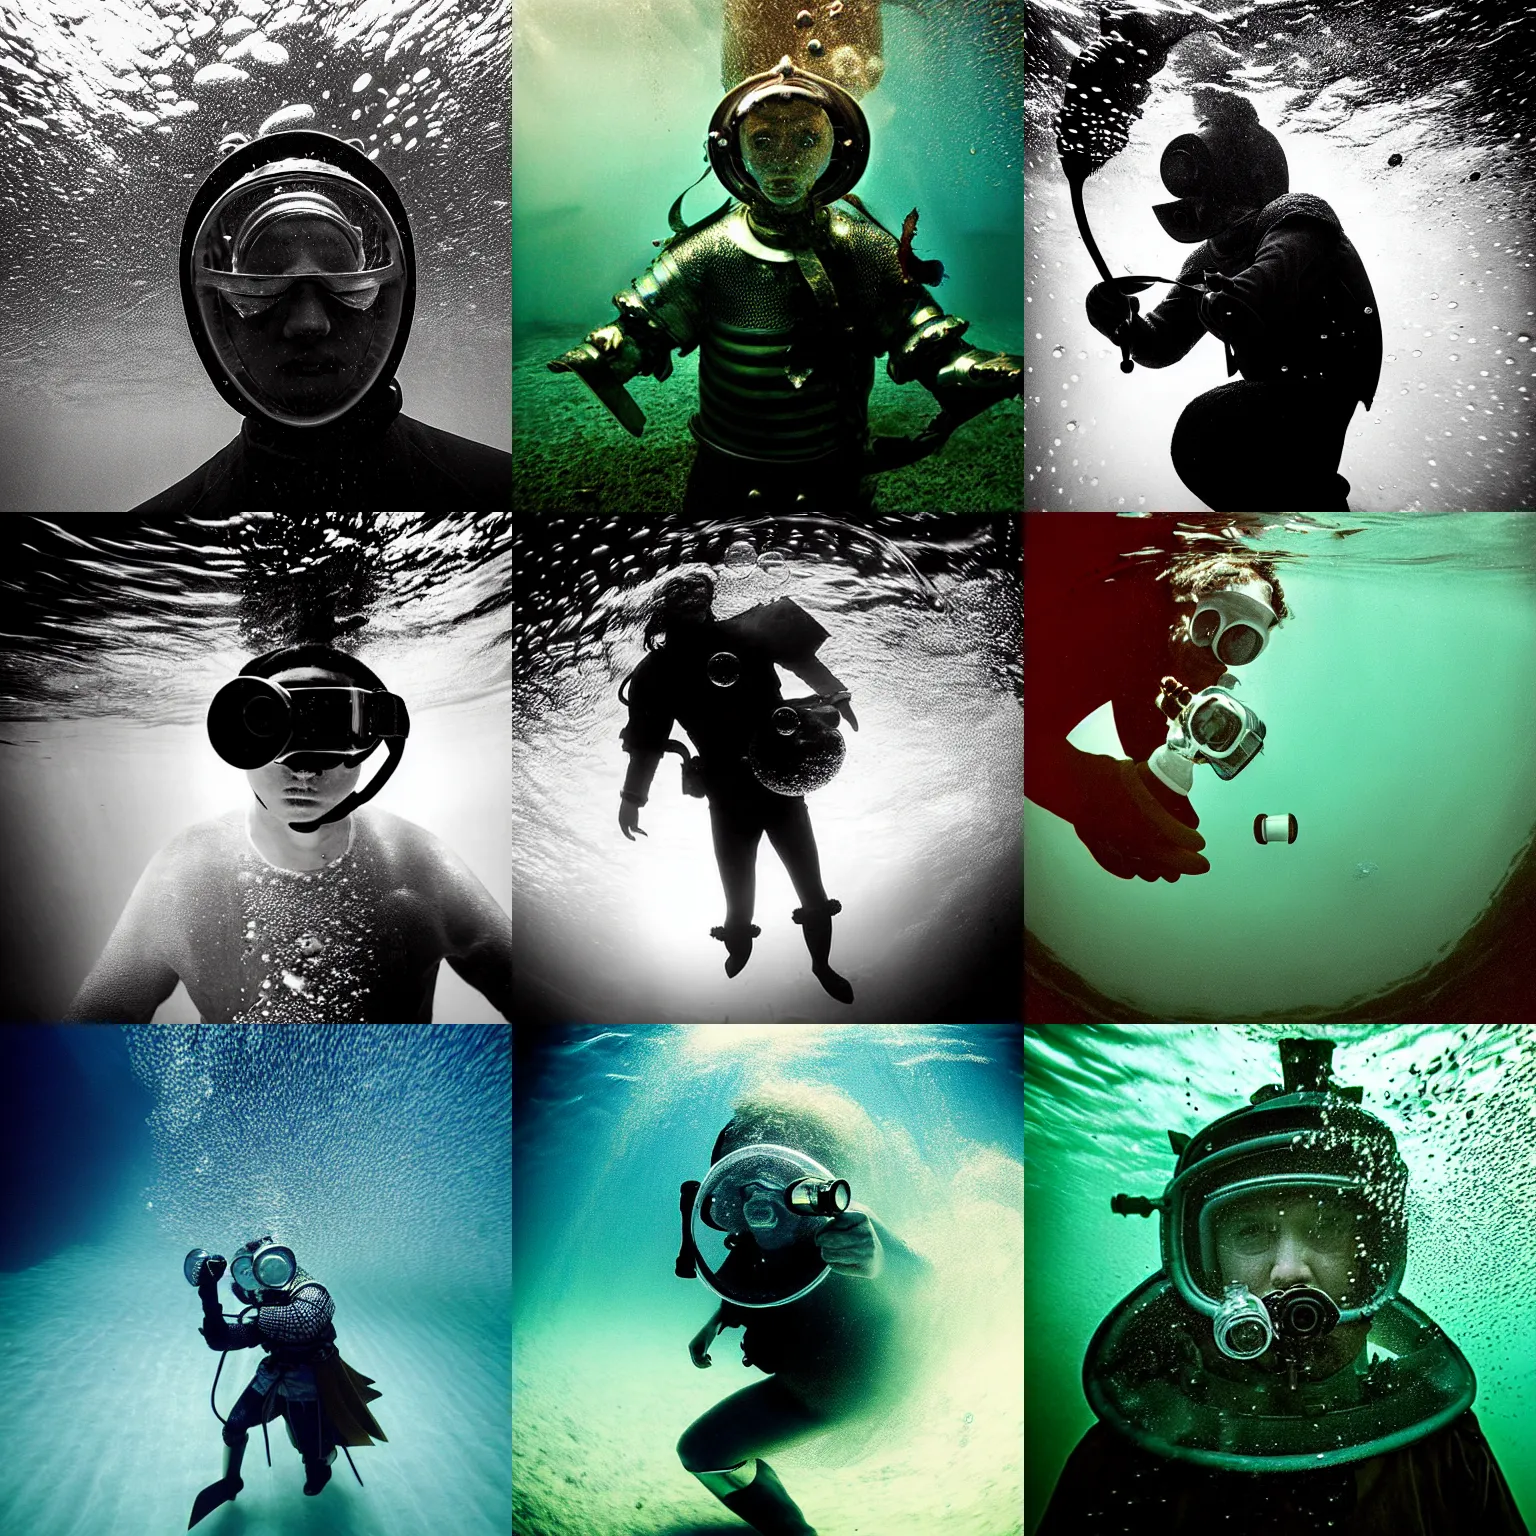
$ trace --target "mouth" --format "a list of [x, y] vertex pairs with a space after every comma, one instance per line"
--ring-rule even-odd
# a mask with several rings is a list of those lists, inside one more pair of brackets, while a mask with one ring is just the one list
[[330, 358], [302, 357], [282, 364], [282, 372], [301, 376], [316, 376], [337, 373], [340, 367], [339, 361]]

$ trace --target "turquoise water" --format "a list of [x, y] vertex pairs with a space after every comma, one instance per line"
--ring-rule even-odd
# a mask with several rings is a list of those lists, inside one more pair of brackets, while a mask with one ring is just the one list
[[912, 1379], [904, 1395], [874, 1416], [773, 1455], [772, 1464], [813, 1525], [828, 1536], [1021, 1536], [1022, 1175], [1018, 1028], [707, 1026], [562, 1029], [519, 1035], [515, 1114], [514, 1529], [522, 1536], [668, 1536], [742, 1529], [679, 1464], [673, 1446], [689, 1423], [728, 1394], [764, 1377], [740, 1364], [739, 1332], [722, 1334], [706, 1371], [691, 1365], [686, 1345], [718, 1303], [700, 1281], [677, 1279], [680, 1181], [704, 1177], [715, 1137], [744, 1089], [774, 1082], [835, 1099], [857, 1139], [853, 1197], [935, 1268], [911, 1348]]
[[[8, 1389], [0, 1398], [0, 1529], [42, 1536], [133, 1536], [184, 1529], [196, 1493], [221, 1475], [221, 1428], [209, 1400], [220, 1358], [199, 1335], [200, 1301], [182, 1275], [183, 1257], [196, 1246], [230, 1257], [248, 1238], [271, 1232], [331, 1294], [339, 1353], [382, 1394], [371, 1406], [388, 1442], [351, 1450], [361, 1487], [341, 1454], [320, 1496], [303, 1495], [304, 1468], [280, 1420], [270, 1426], [271, 1468], [256, 1430], [242, 1466], [245, 1490], [198, 1527], [209, 1536], [416, 1536], [431, 1529], [466, 1536], [506, 1536], [509, 1524], [510, 1032], [501, 1026], [9, 1028], [0, 1042], [6, 1122], [7, 1228], [0, 1246], [0, 1339]], [[256, 1348], [227, 1355], [213, 1400], [226, 1417], [263, 1354]], [[231, 1317], [239, 1310], [226, 1276], [220, 1298]]]
[[1026, 1324], [1030, 1346], [1027, 1367], [1026, 1530], [1038, 1522], [1066, 1456], [1092, 1422], [1079, 1376], [1088, 1339], [1109, 1309], [1159, 1266], [1157, 1219], [1112, 1215], [1110, 1197], [1119, 1192], [1156, 1198], [1173, 1173], [1166, 1130], [1192, 1133], [1243, 1104], [1256, 1086], [1279, 1079], [1277, 1043], [1282, 1034], [1333, 1038], [1337, 1079], [1364, 1087], [1364, 1106], [1389, 1124], [1408, 1169], [1409, 1258], [1402, 1291], [1447, 1332], [1471, 1362], [1480, 1384], [1474, 1410], [1528, 1523], [1536, 1510], [1536, 1458], [1528, 1428], [1536, 1411], [1536, 1328], [1525, 1300], [1536, 1286], [1536, 1252], [1528, 1241], [1536, 1215], [1536, 1030], [1528, 1026], [1451, 1028], [1117, 1026], [1028, 1028], [1025, 1037], [1027, 1204]]
[[[1462, 514], [1407, 519], [1368, 514], [1346, 520], [1273, 520], [1249, 546], [1276, 559], [1292, 615], [1242, 677], [1239, 693], [1269, 727], [1264, 750], [1237, 778], [1225, 782], [1198, 766], [1193, 795], [1211, 872], [1173, 884], [1118, 880], [1095, 863], [1068, 823], [1026, 801], [1026, 922], [1035, 958], [1048, 949], [1055, 983], [1079, 996], [1089, 1017], [1192, 1019], [1325, 1017], [1496, 1018], [1530, 1018], [1528, 911], [1536, 820], [1536, 724], [1527, 705], [1536, 684], [1536, 523], [1524, 514]], [[1083, 750], [1123, 756], [1107, 705], [1080, 723], [1068, 739]], [[1288, 813], [1299, 818], [1295, 844], [1260, 846], [1251, 834], [1255, 815]], [[1145, 541], [1128, 518], [1125, 548]], [[1342, 540], [1338, 528], [1364, 530]]]

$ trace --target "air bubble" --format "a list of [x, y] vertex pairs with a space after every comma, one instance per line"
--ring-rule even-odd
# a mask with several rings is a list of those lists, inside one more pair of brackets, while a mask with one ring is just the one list
[[1053, 348], [1052, 354], [1053, 358], [1061, 358], [1065, 356], [1066, 349], [1063, 345], [1059, 345]]
[[722, 563], [725, 573], [730, 576], [740, 576], [748, 574], [755, 566], [757, 558], [757, 549], [749, 540], [737, 540], [728, 546], [722, 558]]
[[1078, 424], [1075, 420], [1071, 420], [1066, 423], [1066, 431], [1073, 432], [1077, 430]]
[[740, 660], [734, 653], [722, 650], [713, 654], [707, 662], [706, 671], [710, 681], [717, 687], [726, 688], [733, 686], [740, 678]]

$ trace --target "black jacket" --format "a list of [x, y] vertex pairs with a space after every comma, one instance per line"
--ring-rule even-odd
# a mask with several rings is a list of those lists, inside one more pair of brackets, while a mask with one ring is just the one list
[[1238, 1473], [1156, 1457], [1098, 1423], [1091, 1427], [1068, 1458], [1036, 1536], [1329, 1536], [1529, 1536], [1507, 1484], [1471, 1410], [1443, 1429], [1402, 1449], [1334, 1468], [1296, 1473]]
[[254, 510], [416, 511], [499, 510], [511, 507], [511, 455], [400, 414], [401, 395], [394, 385], [333, 426], [304, 429], [284, 427], [254, 415], [246, 417], [238, 437], [179, 482], [132, 510], [144, 513], [226, 514]]
[[1178, 287], [1148, 316], [1136, 319], [1131, 332], [1133, 358], [1147, 367], [1161, 367], [1180, 360], [1208, 330], [1226, 344], [1229, 371], [1250, 380], [1317, 382], [1371, 406], [1382, 362], [1382, 331], [1374, 294], [1360, 258], [1328, 203], [1310, 194], [1287, 194], [1258, 209], [1194, 250], [1179, 275], [1182, 281], [1197, 282], [1210, 270], [1230, 280], [1220, 291], [1204, 294]]

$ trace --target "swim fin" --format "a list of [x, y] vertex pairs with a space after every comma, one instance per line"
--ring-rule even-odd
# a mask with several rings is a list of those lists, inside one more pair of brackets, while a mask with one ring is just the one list
[[238, 1478], [223, 1478], [207, 1486], [196, 1497], [188, 1527], [189, 1531], [222, 1503], [233, 1500], [243, 1487], [243, 1481]]
[[233, 1501], [244, 1485], [239, 1473], [245, 1447], [244, 1441], [237, 1447], [225, 1446], [225, 1468], [223, 1477], [201, 1490], [195, 1500], [188, 1526], [189, 1531], [224, 1502]]

